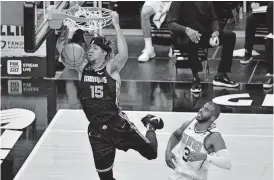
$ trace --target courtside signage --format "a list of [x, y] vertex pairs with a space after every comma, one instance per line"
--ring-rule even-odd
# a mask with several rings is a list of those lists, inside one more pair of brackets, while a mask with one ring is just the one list
[[27, 127], [31, 124], [32, 124], [35, 119], [35, 115], [32, 111], [24, 109], [14, 108], [16, 109], [1, 110], [1, 131], [3, 132], [0, 137], [1, 148], [1, 152], [0, 153], [1, 158], [0, 165], [7, 156], [12, 149], [23, 133], [23, 129]]

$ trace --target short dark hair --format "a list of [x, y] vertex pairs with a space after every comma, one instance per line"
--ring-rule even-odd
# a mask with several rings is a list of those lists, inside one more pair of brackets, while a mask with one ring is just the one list
[[112, 47], [111, 46], [113, 42], [109, 40], [102, 36], [98, 35], [97, 37], [93, 37], [91, 40], [89, 45], [94, 44], [98, 46], [103, 49], [103, 50], [107, 52], [106, 58], [109, 58], [112, 51]]

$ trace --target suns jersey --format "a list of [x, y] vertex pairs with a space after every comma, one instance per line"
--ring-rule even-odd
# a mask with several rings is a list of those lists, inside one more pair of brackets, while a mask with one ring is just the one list
[[[182, 174], [183, 176], [191, 178], [195, 180], [205, 180], [207, 179], [208, 169], [210, 165], [210, 162], [205, 160], [206, 161], [198, 161], [190, 162], [187, 160], [187, 156], [190, 152], [194, 151], [209, 154], [209, 152], [205, 149], [204, 142], [208, 135], [214, 132], [219, 132], [214, 123], [207, 131], [200, 132], [196, 132], [195, 128], [197, 121], [196, 119], [193, 119], [183, 132], [181, 140], [173, 150], [173, 152], [176, 157], [177, 162], [176, 163], [176, 170], [175, 168], [176, 173]], [[213, 153], [210, 154], [213, 155]]]
[[113, 79], [108, 73], [105, 65], [101, 70], [96, 71], [92, 68], [91, 64], [88, 63], [83, 70], [81, 79], [79, 85], [79, 94], [81, 103], [84, 111], [89, 121], [95, 123], [103, 123], [107, 121], [112, 117], [118, 115], [121, 110], [119, 103], [118, 98], [120, 94], [120, 82]]

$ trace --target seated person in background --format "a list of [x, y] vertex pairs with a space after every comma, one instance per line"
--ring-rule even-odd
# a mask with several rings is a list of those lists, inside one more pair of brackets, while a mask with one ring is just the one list
[[[213, 85], [217, 86], [232, 87], [238, 87], [238, 84], [232, 81], [228, 78], [227, 73], [231, 71], [233, 50], [235, 45], [236, 39], [235, 33], [230, 31], [220, 30], [214, 8], [211, 2], [203, 1], [197, 2], [174, 1], [171, 5], [170, 9], [167, 15], [167, 19], [168, 27], [172, 32], [172, 36], [173, 44], [177, 47], [183, 52], [187, 52], [190, 65], [194, 79], [193, 79], [191, 91], [194, 92], [200, 92], [201, 90], [200, 80], [198, 74], [198, 72], [202, 71], [202, 65], [198, 57], [198, 48], [201, 47], [205, 48], [214, 46], [223, 45], [222, 52], [221, 60], [219, 65], [218, 72], [213, 81]], [[215, 39], [215, 43], [209, 41]]]
[[[273, 39], [271, 38], [267, 38], [266, 41], [266, 53], [267, 71], [267, 75], [265, 76], [269, 77], [265, 83], [263, 85], [264, 88], [268, 89], [273, 87]], [[272, 2], [268, 4], [266, 16], [266, 21], [268, 29], [268, 33], [273, 35], [273, 2]]]
[[153, 45], [152, 46], [151, 33], [151, 28], [150, 17], [153, 15], [159, 15], [159, 18], [164, 15], [165, 15], [169, 8], [171, 2], [169, 1], [145, 1], [141, 11], [141, 25], [143, 32], [145, 44], [145, 47], [138, 59], [139, 62], [145, 62], [149, 61], [150, 58], [154, 58], [156, 56]]
[[[244, 58], [240, 60], [240, 63], [243, 64], [247, 64], [253, 59], [252, 54], [255, 38], [256, 26], [260, 24], [258, 23], [262, 23], [265, 22], [266, 14], [264, 13], [257, 13], [255, 14], [251, 13], [247, 18], [246, 22], [245, 33], [245, 44], [244, 46], [245, 50], [245, 54]], [[271, 2], [269, 1], [260, 1], [256, 2], [252, 2], [251, 4], [251, 8], [252, 10], [256, 9], [261, 6], [266, 6]]]

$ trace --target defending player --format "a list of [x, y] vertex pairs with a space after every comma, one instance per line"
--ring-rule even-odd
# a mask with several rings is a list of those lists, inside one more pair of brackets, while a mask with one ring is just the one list
[[[111, 12], [113, 25], [116, 31], [117, 37], [118, 54], [114, 58], [110, 58], [112, 53], [111, 42], [103, 37], [96, 37], [92, 38], [86, 50], [85, 62], [77, 69], [79, 74], [80, 83], [79, 84], [79, 91], [82, 107], [90, 123], [88, 129], [88, 134], [93, 153], [96, 168], [101, 180], [114, 180], [112, 169], [115, 157], [116, 148], [122, 150], [126, 151], [129, 149], [133, 149], [139, 152], [141, 155], [150, 160], [157, 158], [157, 149], [158, 145], [155, 130], [163, 128], [163, 122], [161, 118], [150, 115], [145, 116], [142, 120], [143, 123], [148, 129], [145, 137], [138, 131], [134, 124], [129, 121], [126, 115], [121, 110], [118, 99], [120, 91], [120, 87], [121, 81], [119, 73], [128, 59], [128, 47], [119, 25], [119, 15], [115, 12]], [[65, 28], [64, 28], [60, 38], [58, 39], [57, 46], [58, 51], [61, 52], [63, 47], [67, 42], [68, 33]]]
[[214, 122], [219, 116], [220, 112], [220, 107], [212, 102], [208, 102], [200, 109], [196, 117], [192, 121], [188, 121], [184, 122], [180, 128], [173, 132], [169, 140], [166, 151], [166, 165], [174, 170], [173, 174], [168, 178], [171, 180], [206, 180], [210, 163], [214, 164], [218, 167], [230, 170], [232, 165], [231, 163], [228, 151], [226, 148], [225, 143], [223, 139]]

